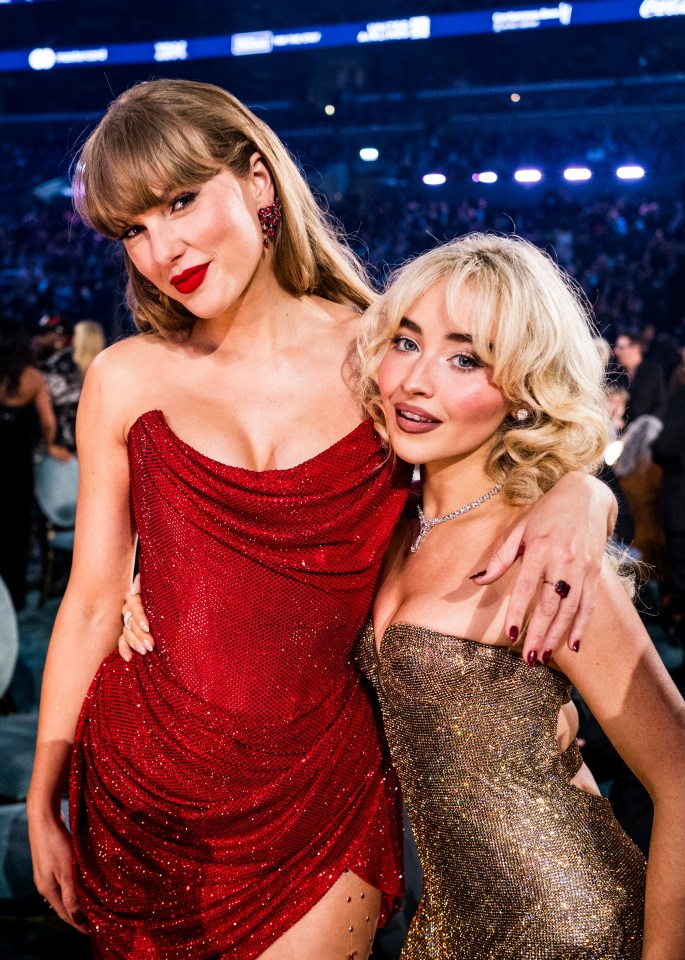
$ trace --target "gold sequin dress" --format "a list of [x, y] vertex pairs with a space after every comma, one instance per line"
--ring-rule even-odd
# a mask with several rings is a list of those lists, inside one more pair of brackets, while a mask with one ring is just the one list
[[586, 793], [569, 782], [583, 762], [575, 742], [560, 755], [556, 736], [558, 711], [569, 698], [571, 687], [564, 675], [540, 665], [532, 669], [509, 649], [458, 638], [416, 626], [395, 622], [385, 632], [378, 653], [371, 624], [366, 628], [357, 651], [358, 663], [378, 693], [393, 760], [400, 779], [424, 872], [424, 893], [402, 953], [402, 960], [637, 960], [641, 954], [645, 875], [644, 857], [618, 825], [607, 799]]

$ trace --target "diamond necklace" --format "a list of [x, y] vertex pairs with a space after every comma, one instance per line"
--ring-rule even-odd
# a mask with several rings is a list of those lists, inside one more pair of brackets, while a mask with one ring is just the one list
[[499, 483], [477, 499], [476, 499], [455, 511], [448, 514], [437, 517], [431, 520], [426, 519], [421, 506], [422, 505], [418, 505], [418, 517], [420, 525], [419, 533], [410, 549], [412, 553], [416, 552], [422, 541], [434, 526], [444, 522], [461, 516], [484, 503], [499, 493], [503, 485]]

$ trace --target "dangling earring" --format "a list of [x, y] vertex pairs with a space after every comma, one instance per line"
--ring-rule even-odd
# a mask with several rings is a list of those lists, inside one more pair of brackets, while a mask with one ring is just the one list
[[149, 294], [155, 299], [160, 299], [161, 293], [154, 283], [150, 280], [148, 278], [144, 278], [144, 284]]
[[527, 420], [530, 415], [530, 411], [526, 408], [521, 408], [516, 411], [515, 415], [515, 419], [520, 422]]
[[261, 230], [264, 236], [263, 241], [264, 250], [269, 248], [269, 238], [274, 239], [276, 229], [280, 224], [282, 220], [282, 210], [279, 198], [276, 196], [273, 203], [258, 210], [258, 216], [261, 226]]

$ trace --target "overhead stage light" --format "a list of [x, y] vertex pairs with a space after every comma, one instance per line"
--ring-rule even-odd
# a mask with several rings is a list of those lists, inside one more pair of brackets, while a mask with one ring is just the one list
[[335, 106], [331, 104], [327, 104], [324, 108], [324, 111], [327, 116], [331, 116], [335, 114]]
[[472, 182], [489, 184], [497, 182], [499, 176], [493, 171], [486, 171], [472, 174]]
[[447, 178], [444, 174], [438, 173], [426, 173], [422, 178], [423, 183], [427, 185], [434, 186], [441, 185], [445, 183]]
[[642, 178], [645, 176], [645, 172], [644, 168], [638, 165], [625, 165], [620, 167], [616, 171], [616, 175], [619, 179], [626, 180], [637, 180]]
[[520, 183], [534, 183], [539, 182], [542, 178], [542, 173], [540, 170], [533, 168], [525, 168], [517, 170], [514, 174], [514, 179]]
[[368, 147], [364, 148], [360, 148], [359, 155], [362, 160], [368, 162], [372, 162], [377, 160], [379, 156], [379, 150], [373, 147]]
[[586, 167], [569, 167], [564, 170], [563, 176], [566, 180], [572, 182], [578, 182], [590, 180], [592, 176], [592, 171]]

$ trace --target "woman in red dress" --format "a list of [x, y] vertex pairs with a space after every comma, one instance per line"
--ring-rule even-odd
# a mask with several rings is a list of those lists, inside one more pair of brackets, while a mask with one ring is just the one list
[[[360, 314], [374, 296], [360, 267], [319, 211], [301, 175], [274, 133], [225, 91], [189, 81], [158, 81], [137, 86], [116, 100], [81, 152], [74, 183], [77, 208], [86, 222], [123, 244], [129, 279], [128, 297], [141, 335], [117, 344], [95, 358], [86, 378], [77, 425], [81, 480], [73, 571], [48, 651], [29, 813], [36, 886], [64, 919], [90, 934], [98, 958], [338, 959], [368, 957], [375, 928], [401, 895], [400, 806], [371, 701], [350, 656], [369, 609], [382, 556], [407, 496], [410, 469], [387, 460], [378, 437], [357, 404], [349, 358]], [[580, 605], [575, 631], [580, 631], [593, 602], [585, 580], [599, 566], [610, 499], [593, 480], [574, 476], [546, 497], [492, 561], [486, 580], [499, 575], [526, 542], [518, 591], [509, 612], [508, 630], [517, 628], [537, 577], [572, 582], [573, 596], [536, 613], [528, 632], [541, 649], [562, 635]], [[144, 601], [156, 643], [153, 654], [127, 662], [116, 653], [121, 597], [129, 587], [138, 536]], [[69, 835], [58, 813], [71, 762]]]

